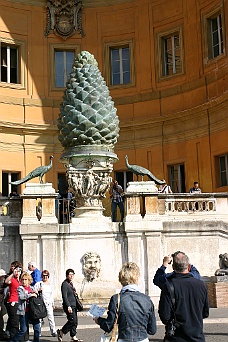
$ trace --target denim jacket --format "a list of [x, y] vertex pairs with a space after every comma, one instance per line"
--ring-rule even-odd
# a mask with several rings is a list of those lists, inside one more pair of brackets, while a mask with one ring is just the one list
[[[118, 314], [118, 338], [128, 341], [134, 342], [141, 341], [147, 338], [148, 334], [153, 335], [156, 333], [156, 322], [154, 310], [154, 306], [150, 298], [144, 294], [138, 291], [133, 291], [127, 290], [120, 294], [120, 302]], [[98, 318], [98, 323], [102, 329], [106, 332], [110, 332], [113, 328], [116, 312], [118, 297], [117, 293], [116, 295], [112, 296], [108, 308], [108, 314], [106, 319], [101, 317]]]
[[27, 299], [31, 297], [32, 295], [32, 293], [27, 293], [22, 285], [20, 286], [19, 286], [17, 290], [18, 292], [18, 304], [17, 315], [25, 315], [27, 303]]

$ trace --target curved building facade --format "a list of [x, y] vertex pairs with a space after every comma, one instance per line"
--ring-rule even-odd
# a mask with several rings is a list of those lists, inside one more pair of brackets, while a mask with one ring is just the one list
[[[62, 12], [58, 9], [54, 0], [0, 0], [0, 34], [1, 56], [0, 103], [0, 192], [6, 196], [13, 190], [10, 181], [23, 177], [38, 166], [48, 164], [50, 155], [54, 156], [53, 167], [44, 177], [44, 181], [52, 182], [56, 190], [64, 185], [65, 169], [58, 161], [63, 150], [59, 142], [56, 123], [65, 84], [75, 55], [82, 50], [87, 50], [95, 56], [115, 104], [120, 121], [120, 136], [115, 150], [120, 160], [114, 166], [117, 177], [124, 185], [131, 177], [125, 164], [125, 155], [128, 155], [129, 163], [141, 165], [149, 169], [159, 178], [165, 178], [175, 192], [188, 192], [194, 181], [198, 181], [203, 192], [228, 192], [228, 62], [226, 50], [228, 19], [228, 0], [128, 0], [104, 1], [100, 0], [62, 1]], [[23, 185], [17, 192], [23, 191]]]

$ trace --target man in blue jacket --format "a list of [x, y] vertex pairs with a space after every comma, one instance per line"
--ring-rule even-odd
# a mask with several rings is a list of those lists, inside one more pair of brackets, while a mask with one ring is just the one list
[[42, 275], [40, 270], [36, 267], [36, 263], [33, 261], [32, 261], [28, 263], [28, 268], [31, 273], [32, 279], [33, 277], [33, 283], [32, 281], [31, 286], [33, 286], [38, 282], [42, 280]]
[[203, 318], [207, 318], [209, 315], [209, 308], [207, 290], [205, 284], [201, 280], [194, 278], [190, 271], [189, 257], [183, 252], [174, 253], [173, 260], [173, 265], [174, 273], [171, 279], [164, 284], [160, 297], [158, 313], [162, 322], [166, 327], [166, 332], [164, 341], [181, 342], [193, 341], [198, 342], [204, 342], [205, 338], [203, 332]]
[[[164, 284], [174, 276], [174, 272], [169, 273], [165, 273], [166, 269], [169, 266], [167, 265], [172, 263], [172, 261], [173, 257], [181, 251], [177, 251], [171, 255], [171, 254], [168, 255], [163, 258], [163, 263], [161, 267], [157, 270], [153, 280], [153, 283], [161, 289], [163, 288]], [[200, 280], [201, 279], [199, 271], [192, 265], [190, 265], [190, 272], [193, 276], [195, 278]]]

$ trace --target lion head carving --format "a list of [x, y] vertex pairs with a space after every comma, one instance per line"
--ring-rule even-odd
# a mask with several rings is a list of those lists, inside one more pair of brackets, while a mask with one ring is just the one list
[[218, 276], [228, 275], [228, 253], [223, 253], [225, 254], [220, 254], [219, 257], [219, 267], [220, 267], [217, 271], [216, 269], [215, 275]]

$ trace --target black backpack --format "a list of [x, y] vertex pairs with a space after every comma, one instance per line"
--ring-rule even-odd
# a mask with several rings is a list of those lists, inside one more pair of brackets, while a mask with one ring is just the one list
[[47, 315], [47, 310], [41, 294], [37, 294], [39, 295], [36, 297], [30, 297], [29, 302], [29, 316], [31, 320], [41, 319], [46, 317]]

